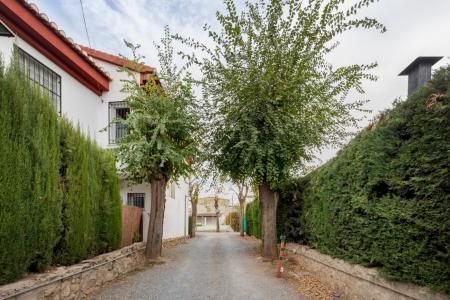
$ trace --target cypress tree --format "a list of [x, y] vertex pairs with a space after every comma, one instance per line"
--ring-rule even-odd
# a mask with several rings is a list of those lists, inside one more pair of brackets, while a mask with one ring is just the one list
[[38, 87], [31, 85], [13, 61], [8, 69], [0, 62], [0, 246], [0, 285], [17, 279], [28, 271], [41, 271], [53, 263], [71, 264], [94, 255], [115, 249], [120, 246], [121, 236], [121, 204], [114, 157], [111, 152], [100, 149], [94, 142], [84, 136], [79, 128], [74, 128], [67, 120], [59, 118], [49, 97], [41, 92]]
[[61, 241], [56, 248], [56, 259], [59, 263], [67, 265], [75, 263], [90, 256], [113, 250], [120, 246], [121, 236], [121, 203], [119, 191], [119, 185], [115, 165], [115, 159], [111, 152], [100, 149], [94, 142], [83, 136], [79, 128], [75, 129], [68, 121], [63, 119], [61, 123], [61, 144], [62, 162], [60, 170], [63, 194], [62, 205], [63, 228]]
[[0, 140], [0, 246], [0, 283], [5, 283], [18, 278], [28, 270], [42, 270], [51, 263], [53, 247], [57, 241], [60, 224], [59, 178], [58, 174], [59, 154], [59, 143], [58, 118], [48, 97], [42, 95], [38, 89], [29, 85], [27, 81], [17, 68], [15, 63], [10, 63], [11, 67], [7, 69], [0, 63]]

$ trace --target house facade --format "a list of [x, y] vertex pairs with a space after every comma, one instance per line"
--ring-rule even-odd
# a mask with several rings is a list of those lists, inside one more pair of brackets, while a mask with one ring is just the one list
[[[197, 210], [197, 217], [196, 222], [197, 226], [204, 227], [215, 226], [217, 221], [217, 215], [215, 207], [215, 197], [203, 197], [198, 199]], [[236, 207], [232, 205], [231, 200], [223, 198], [218, 198], [219, 222], [219, 224], [224, 225], [226, 216], [230, 213], [236, 211]]]
[[[129, 112], [125, 99], [127, 95], [121, 92], [122, 84], [121, 79], [130, 79], [125, 72], [117, 72], [126, 62], [117, 56], [78, 45], [70, 38], [62, 30], [34, 5], [24, 0], [1, 0], [0, 5], [0, 55], [7, 64], [14, 54], [18, 56], [20, 66], [30, 81], [50, 96], [58, 114], [65, 117], [74, 124], [79, 125], [82, 131], [96, 141], [98, 145], [104, 148], [115, 147], [117, 140], [126, 133], [120, 123], [112, 121], [117, 118], [125, 118]], [[174, 181], [168, 185], [165, 213], [163, 239], [174, 238], [186, 235], [187, 229], [187, 220], [186, 197], [188, 193], [187, 183], [180, 179], [177, 185]], [[146, 240], [150, 208], [150, 186], [145, 184], [133, 185], [122, 178], [119, 187], [123, 205], [139, 206], [143, 208], [143, 238]], [[146, 66], [141, 70], [133, 72], [136, 81], [143, 83], [147, 77], [156, 73], [155, 67]]]

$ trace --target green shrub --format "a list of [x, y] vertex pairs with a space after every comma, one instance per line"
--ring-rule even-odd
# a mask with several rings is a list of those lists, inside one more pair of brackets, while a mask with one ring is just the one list
[[355, 263], [377, 267], [386, 278], [429, 286], [433, 289], [450, 293], [450, 106], [450, 66], [436, 72], [431, 83], [414, 94], [405, 101], [396, 103], [394, 108], [382, 114], [379, 119], [363, 131], [354, 139], [332, 160], [282, 191], [280, 203], [280, 222], [282, 230], [293, 240], [306, 243], [324, 253]]
[[135, 232], [133, 233], [132, 242], [135, 243], [139, 242], [143, 239], [141, 239], [141, 234], [139, 232]]
[[64, 120], [60, 121], [51, 101], [36, 88], [30, 86], [28, 81], [16, 68], [14, 62], [7, 70], [0, 61], [0, 246], [0, 284], [13, 281], [21, 277], [26, 271], [41, 271], [53, 263], [71, 263], [85, 258], [89, 256], [114, 249], [119, 246], [121, 237], [120, 200], [118, 180], [116, 173], [114, 156], [110, 153], [99, 149], [96, 145], [83, 137], [79, 131], [75, 130]]
[[246, 212], [247, 230], [247, 234], [253, 236], [257, 238], [261, 238], [261, 217], [259, 199], [256, 197], [254, 201], [251, 202], [246, 205]]
[[236, 232], [240, 231], [239, 213], [237, 212], [231, 212], [226, 216], [225, 220], [225, 224], [228, 225], [230, 225], [234, 232]]

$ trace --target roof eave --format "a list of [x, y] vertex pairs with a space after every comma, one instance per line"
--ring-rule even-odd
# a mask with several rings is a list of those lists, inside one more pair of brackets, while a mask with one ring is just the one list
[[[79, 45], [81, 49], [87, 53], [90, 56], [96, 59], [115, 65], [120, 67], [124, 67], [127, 66], [128, 62], [126, 59], [116, 55], [111, 54], [101, 51], [88, 47], [81, 45]], [[147, 65], [141, 64], [139, 70], [137, 67], [136, 69], [132, 68], [130, 69], [132, 70], [142, 74], [155, 74], [156, 72], [156, 68]]]
[[3, 22], [17, 35], [37, 50], [72, 76], [82, 84], [98, 95], [109, 90], [109, 82], [112, 79], [92, 61], [88, 57], [83, 54], [81, 49], [77, 49], [77, 45], [67, 38], [62, 32], [57, 29], [56, 24], [50, 22], [46, 16], [40, 14], [36, 7], [22, 0], [14, 1], [0, 1], [0, 16]]

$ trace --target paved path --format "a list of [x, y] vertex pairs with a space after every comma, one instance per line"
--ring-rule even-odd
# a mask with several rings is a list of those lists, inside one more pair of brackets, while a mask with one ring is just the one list
[[96, 299], [168, 299], [172, 300], [179, 299], [268, 299], [272, 300], [285, 299], [307, 299], [302, 297], [283, 279], [279, 279], [274, 276], [274, 268], [268, 263], [263, 263], [254, 255], [258, 242], [242, 239], [235, 233], [198, 233], [198, 237], [190, 240], [186, 243], [167, 250], [163, 254], [167, 262], [161, 265], [157, 265], [132, 274], [119, 281], [107, 286], [92, 297]]

